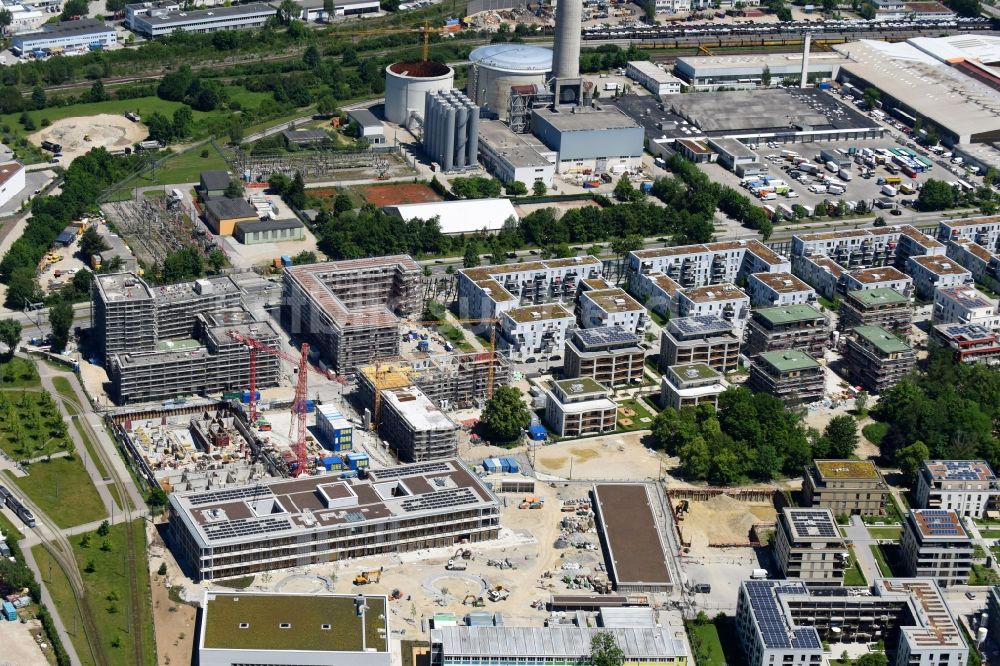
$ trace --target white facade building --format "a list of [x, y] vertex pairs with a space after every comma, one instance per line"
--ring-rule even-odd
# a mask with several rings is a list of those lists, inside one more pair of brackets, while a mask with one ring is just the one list
[[25, 178], [25, 167], [19, 162], [9, 162], [11, 163], [0, 164], [0, 209], [4, 206], [14, 197], [24, 190], [26, 185]]
[[497, 120], [480, 120], [479, 129], [479, 159], [489, 172], [504, 183], [515, 181], [521, 182], [530, 190], [535, 182], [541, 181], [547, 188], [551, 187], [555, 169], [556, 154], [529, 135], [516, 134]]
[[115, 28], [93, 19], [76, 20], [44, 25], [41, 31], [16, 34], [12, 40], [11, 51], [17, 56], [37, 50], [72, 52], [83, 52], [95, 47], [106, 48], [117, 43], [117, 32]]
[[882, 266], [860, 269], [845, 273], [842, 282], [842, 291], [846, 293], [852, 291], [882, 288], [888, 288], [910, 297], [913, 290], [913, 282], [912, 278], [891, 266]]
[[583, 328], [592, 328], [608, 326], [618, 326], [630, 332], [641, 334], [648, 324], [646, 308], [626, 293], [623, 289], [618, 288], [604, 289], [583, 291], [580, 295], [580, 320]]
[[816, 293], [814, 289], [797, 277], [787, 272], [751, 274], [747, 280], [747, 291], [752, 307], [760, 307], [782, 306], [811, 303], [815, 301]]
[[651, 61], [629, 61], [626, 68], [626, 76], [632, 79], [655, 95], [677, 94], [681, 92], [683, 82]]
[[456, 234], [482, 232], [495, 233], [501, 230], [508, 222], [514, 226], [519, 222], [519, 217], [509, 198], [496, 198], [494, 199], [470, 199], [393, 205], [384, 207], [386, 212], [396, 215], [406, 221], [416, 219], [427, 221], [437, 218], [442, 233], [451, 235]]
[[932, 298], [937, 290], [942, 288], [967, 285], [973, 282], [971, 272], [966, 269], [953, 260], [943, 256], [918, 256], [907, 259], [907, 273], [913, 278], [915, 291], [920, 297], [928, 300]]
[[943, 242], [962, 239], [968, 240], [982, 246], [991, 251], [1000, 250], [1000, 216], [993, 216], [940, 221], [938, 228], [938, 239]]
[[178, 32], [192, 32], [201, 33], [225, 30], [247, 29], [264, 27], [268, 20], [277, 14], [277, 9], [260, 2], [243, 5], [224, 7], [215, 7], [211, 9], [183, 11], [155, 11], [145, 15], [134, 12], [129, 19], [129, 25], [133, 31], [149, 39]]
[[762, 272], [791, 272], [791, 265], [788, 259], [775, 252], [759, 241], [745, 241], [727, 241], [695, 245], [638, 250], [630, 253], [628, 259], [628, 272], [630, 284], [642, 273], [662, 273], [686, 288], [726, 282], [736, 282], [739, 278]]
[[918, 479], [916, 497], [918, 505], [923, 508], [932, 509], [952, 510], [964, 517], [982, 518], [993, 501], [1000, 493], [1000, 484], [990, 466], [984, 460], [931, 460], [923, 462]]
[[741, 289], [730, 283], [726, 283], [685, 289], [678, 292], [677, 299], [678, 316], [683, 317], [692, 317], [713, 316], [718, 317], [732, 324], [735, 329], [742, 331], [749, 316], [750, 310], [750, 298]]
[[529, 358], [563, 353], [567, 333], [575, 324], [574, 314], [558, 303], [550, 304], [525, 306], [504, 311], [500, 318], [500, 346], [509, 350], [511, 360], [522, 362]]
[[972, 286], [938, 288], [934, 294], [933, 321], [937, 324], [957, 323], [979, 325], [991, 330], [1000, 329], [1000, 313], [997, 302], [987, 297]]
[[677, 304], [677, 295], [682, 288], [675, 280], [660, 272], [654, 271], [634, 275], [629, 285], [630, 289], [637, 299], [645, 305], [648, 309], [666, 317], [676, 312]]

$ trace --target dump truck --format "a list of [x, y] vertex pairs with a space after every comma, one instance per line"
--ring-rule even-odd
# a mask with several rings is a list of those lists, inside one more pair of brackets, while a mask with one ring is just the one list
[[464, 571], [467, 569], [467, 565], [464, 561], [452, 559], [450, 559], [445, 567], [447, 570], [456, 571]]
[[506, 588], [501, 585], [498, 585], [488, 590], [488, 594], [491, 601], [496, 602], [504, 600], [508, 598], [510, 593]]

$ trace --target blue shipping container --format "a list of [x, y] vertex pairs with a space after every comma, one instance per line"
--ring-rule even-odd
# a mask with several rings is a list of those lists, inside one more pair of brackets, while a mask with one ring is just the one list
[[547, 432], [544, 426], [540, 425], [533, 425], [529, 427], [529, 437], [534, 441], [544, 441], [547, 437]]
[[315, 400], [306, 400], [305, 403], [306, 413], [313, 413], [315, 410]]
[[832, 83], [830, 82], [820, 82], [818, 85], [819, 89], [824, 90], [828, 90], [832, 89]]
[[[250, 401], [250, 390], [244, 390], [242, 396], [242, 402], [247, 405]], [[260, 399], [260, 391], [255, 391], [255, 398], [258, 402]]]
[[4, 601], [3, 604], [3, 615], [6, 620], [11, 621], [17, 621], [17, 615], [15, 607], [10, 602]]
[[512, 457], [508, 457], [504, 460], [506, 460], [508, 469], [506, 470], [510, 473], [519, 473], [519, 466], [516, 460]]
[[368, 468], [370, 463], [369, 456], [363, 453], [349, 453], [347, 456], [348, 465], [352, 471], [365, 468]]
[[292, 266], [293, 264], [291, 256], [287, 255], [283, 255], [282, 254], [281, 259], [282, 266], [289, 267], [287, 266]]

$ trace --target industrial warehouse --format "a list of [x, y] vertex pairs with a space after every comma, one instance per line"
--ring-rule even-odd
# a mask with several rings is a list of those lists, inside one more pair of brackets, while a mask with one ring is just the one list
[[176, 493], [170, 495], [169, 535], [178, 548], [177, 556], [197, 581], [243, 576], [251, 573], [385, 553], [401, 553], [426, 548], [450, 546], [460, 542], [479, 542], [497, 538], [499, 527], [499, 502], [489, 489], [457, 459], [368, 471], [365, 480], [321, 476], [282, 480], [215, 491]]

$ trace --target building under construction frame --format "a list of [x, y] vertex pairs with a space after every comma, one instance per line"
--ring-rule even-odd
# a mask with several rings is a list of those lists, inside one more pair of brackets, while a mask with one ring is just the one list
[[322, 359], [339, 373], [350, 372], [377, 359], [398, 356], [400, 347], [399, 318], [419, 314], [422, 301], [421, 281], [422, 269], [408, 254], [391, 256], [294, 266], [286, 269], [284, 276], [284, 302], [282, 318], [291, 333], [308, 339], [320, 353]]

